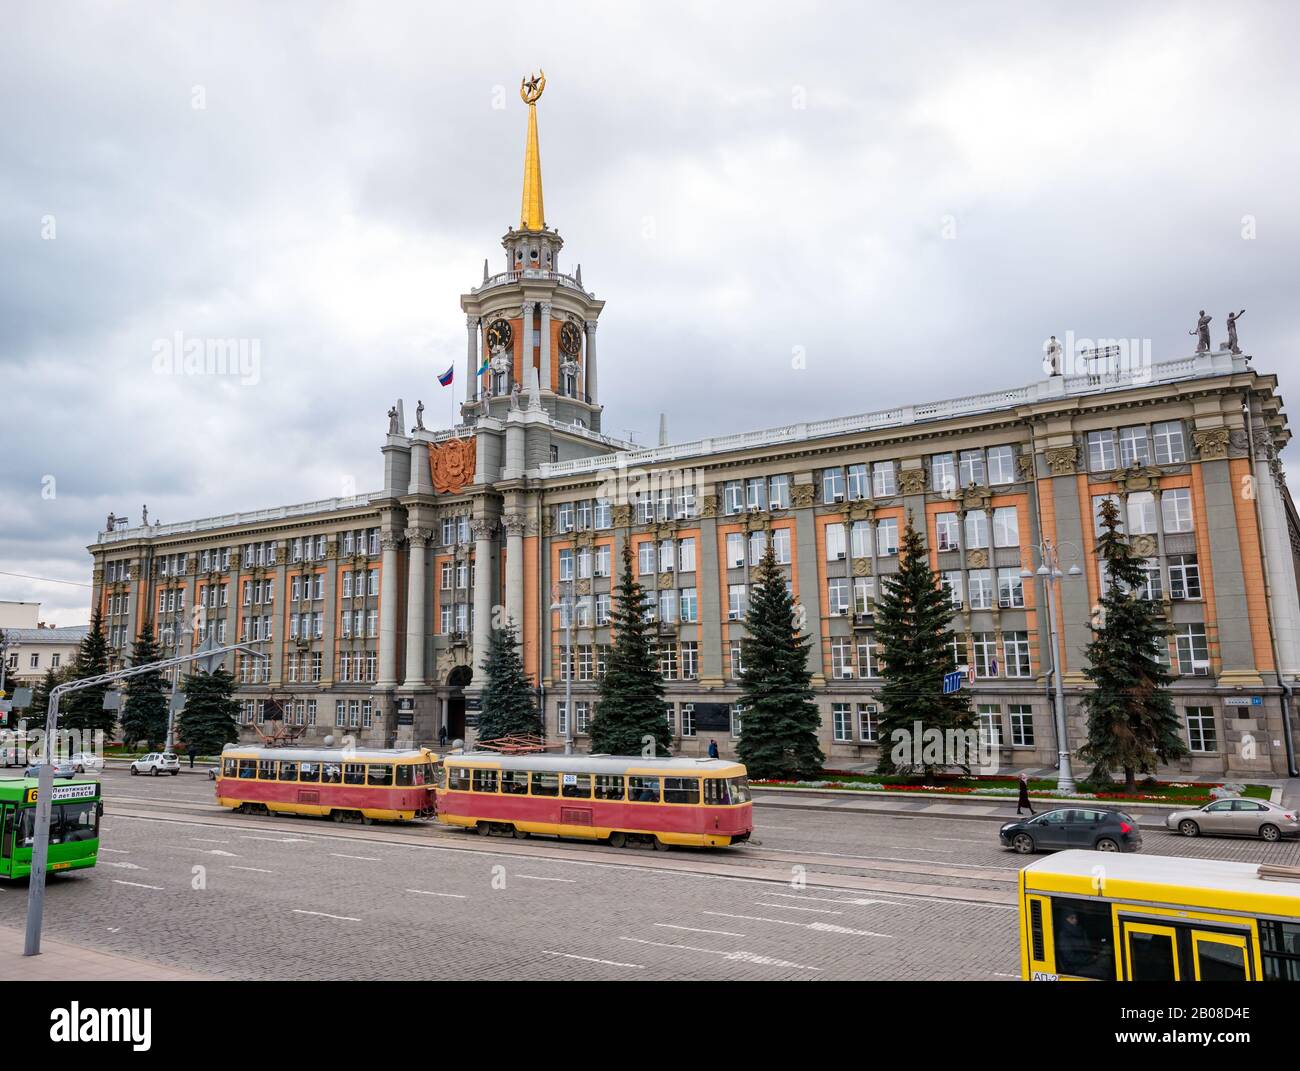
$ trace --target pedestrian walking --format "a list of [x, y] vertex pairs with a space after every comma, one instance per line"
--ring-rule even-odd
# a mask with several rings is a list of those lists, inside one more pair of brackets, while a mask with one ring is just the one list
[[1021, 773], [1019, 777], [1018, 792], [1017, 815], [1022, 814], [1022, 809], [1027, 808], [1032, 817], [1035, 813], [1029, 796], [1028, 783], [1028, 778], [1026, 773]]
[[438, 738], [440, 747], [445, 747], [447, 743], [448, 733], [446, 723], [440, 725]]
[[715, 759], [719, 757], [719, 751], [717, 743], [715, 739], [710, 739], [708, 746], [708, 756]]
[[188, 748], [189, 766], [192, 770], [195, 766], [195, 762], [198, 750], [195, 745], [191, 744]]

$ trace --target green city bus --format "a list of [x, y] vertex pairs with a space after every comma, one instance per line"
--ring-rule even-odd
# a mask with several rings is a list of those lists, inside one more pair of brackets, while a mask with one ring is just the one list
[[[99, 819], [102, 812], [100, 785], [97, 781], [73, 781], [55, 784], [51, 801], [51, 819], [47, 868], [50, 874], [95, 866], [99, 849]], [[38, 789], [35, 777], [0, 781], [0, 879], [16, 879], [30, 875], [35, 829], [36, 806]]]

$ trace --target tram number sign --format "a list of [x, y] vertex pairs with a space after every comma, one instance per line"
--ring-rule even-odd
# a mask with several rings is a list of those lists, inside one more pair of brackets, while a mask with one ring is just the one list
[[577, 774], [562, 774], [562, 782], [564, 786], [576, 786], [577, 782]]

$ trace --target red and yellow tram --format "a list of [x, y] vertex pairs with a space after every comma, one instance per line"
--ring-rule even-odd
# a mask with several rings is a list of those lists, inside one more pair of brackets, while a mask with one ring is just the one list
[[330, 817], [338, 821], [375, 820], [399, 821], [433, 816], [435, 805], [434, 772], [438, 757], [426, 749], [399, 750], [285, 747], [234, 747], [223, 750], [216, 786], [217, 804], [244, 813], [283, 813]]
[[608, 841], [615, 846], [642, 842], [662, 849], [672, 845], [722, 846], [745, 842], [752, 832], [752, 805], [744, 765], [716, 759], [675, 758], [655, 759], [610, 756], [514, 755], [470, 753], [445, 755], [437, 769], [437, 818], [444, 823], [489, 833], [540, 834]]

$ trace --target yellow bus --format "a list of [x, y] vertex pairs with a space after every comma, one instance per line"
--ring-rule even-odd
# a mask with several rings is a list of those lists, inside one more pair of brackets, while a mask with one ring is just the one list
[[1236, 981], [1277, 980], [1300, 981], [1300, 868], [1195, 859], [1068, 850], [1030, 864], [1020, 872], [1019, 889], [1022, 974], [1025, 980]]

